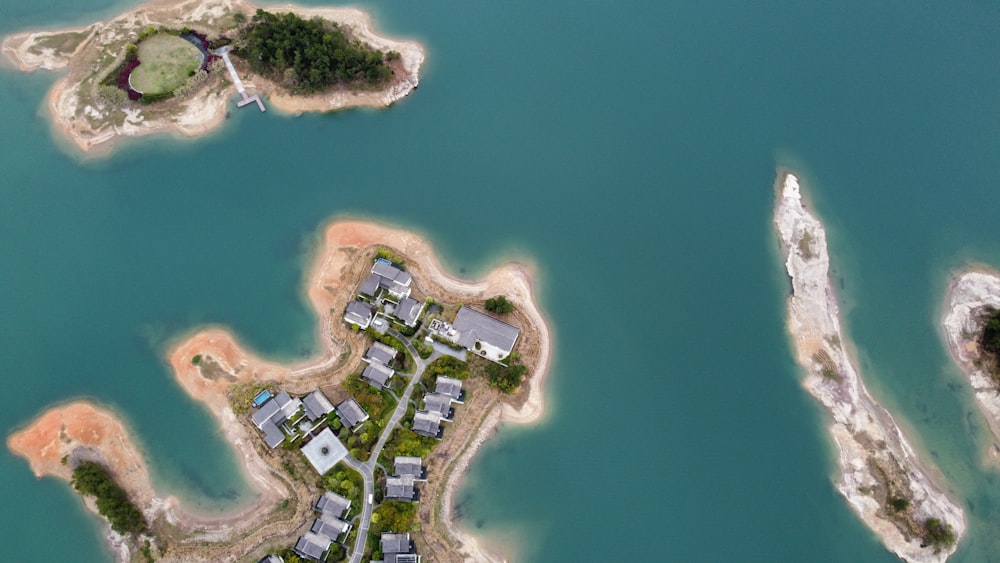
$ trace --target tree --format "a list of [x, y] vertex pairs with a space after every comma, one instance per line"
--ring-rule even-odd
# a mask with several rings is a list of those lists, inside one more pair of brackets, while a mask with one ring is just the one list
[[513, 312], [515, 309], [514, 305], [503, 295], [499, 295], [492, 298], [487, 299], [485, 303], [485, 308], [489, 311], [504, 315]]

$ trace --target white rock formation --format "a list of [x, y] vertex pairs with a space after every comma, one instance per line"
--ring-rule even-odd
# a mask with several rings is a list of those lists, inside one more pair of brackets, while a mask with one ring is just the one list
[[[828, 275], [829, 259], [824, 226], [803, 207], [798, 180], [793, 174], [783, 174], [774, 219], [786, 258], [786, 267], [792, 282], [792, 294], [788, 302], [788, 329], [793, 339], [798, 362], [806, 372], [803, 386], [827, 408], [832, 420], [830, 430], [839, 451], [838, 459], [841, 474], [837, 487], [868, 527], [878, 534], [887, 548], [906, 562], [943, 562], [956, 548], [936, 552], [930, 547], [922, 547], [919, 535], [924, 521], [934, 517], [952, 527], [957, 541], [964, 533], [966, 522], [961, 507], [932, 482], [890, 414], [870, 396], [851, 361], [840, 326], [838, 306]], [[889, 515], [885, 504], [889, 497], [908, 499], [909, 507]]]

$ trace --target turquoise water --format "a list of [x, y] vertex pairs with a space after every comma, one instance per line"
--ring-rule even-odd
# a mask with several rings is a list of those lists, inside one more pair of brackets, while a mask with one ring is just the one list
[[[428, 46], [428, 61], [418, 92], [392, 109], [290, 118], [235, 110], [222, 131], [194, 142], [150, 138], [132, 143], [108, 160], [81, 162], [53, 139], [42, 103], [54, 76], [0, 70], [0, 171], [0, 367], [9, 400], [0, 412], [3, 431], [15, 430], [49, 405], [84, 395], [122, 412], [150, 456], [158, 484], [207, 512], [244, 502], [249, 490], [207, 413], [175, 387], [161, 357], [171, 338], [204, 324], [225, 324], [270, 358], [298, 358], [314, 352], [313, 319], [299, 292], [318, 227], [333, 216], [360, 215], [411, 227], [430, 237], [451, 269], [473, 276], [505, 256], [527, 256], [540, 267], [539, 294], [557, 337], [546, 422], [531, 428], [506, 427], [479, 455], [459, 499], [463, 519], [472, 531], [515, 547], [517, 561], [603, 561], [639, 558], [684, 561], [894, 561], [833, 489], [834, 458], [819, 407], [800, 387], [784, 329], [785, 282], [770, 221], [775, 165], [795, 164], [827, 225], [848, 329], [871, 389], [893, 412], [967, 507], [971, 528], [954, 561], [1000, 561], [998, 472], [981, 464], [986, 428], [942, 343], [936, 323], [949, 271], [974, 259], [1000, 266], [1000, 208], [995, 201], [1000, 157], [1000, 7], [993, 3], [838, 2], [834, 5], [793, 2], [386, 2], [364, 3], [386, 33], [416, 38]], [[107, 561], [98, 526], [60, 482], [34, 479], [24, 461], [0, 454], [0, 516], [11, 561]], [[85, 23], [128, 6], [120, 2], [0, 1], [0, 33], [60, 23]]]

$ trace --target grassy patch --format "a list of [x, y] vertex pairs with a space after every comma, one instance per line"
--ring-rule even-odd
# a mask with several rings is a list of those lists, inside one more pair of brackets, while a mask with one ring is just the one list
[[371, 525], [367, 541], [371, 556], [371, 560], [380, 560], [384, 557], [381, 552], [380, 537], [382, 533], [402, 533], [414, 530], [417, 504], [412, 502], [394, 501], [385, 501], [373, 512]]
[[90, 29], [78, 32], [72, 32], [45, 36], [38, 39], [28, 48], [28, 51], [35, 54], [41, 55], [45, 49], [51, 49], [58, 53], [72, 53], [90, 34]]
[[831, 357], [826, 351], [821, 349], [812, 356], [813, 361], [820, 365], [820, 373], [824, 378], [839, 382], [842, 381], [842, 377]]
[[192, 74], [196, 72], [202, 63], [200, 51], [188, 41], [167, 33], [160, 33], [143, 40], [138, 47], [138, 58], [141, 64], [132, 71], [130, 82], [133, 88], [145, 95], [165, 94], [171, 92], [185, 83]]
[[401, 426], [394, 430], [379, 456], [379, 461], [384, 467], [392, 469], [395, 457], [400, 456], [411, 456], [426, 459], [436, 445], [441, 442], [437, 439], [420, 435], [407, 428]]
[[469, 368], [468, 364], [450, 356], [442, 356], [427, 366], [421, 377], [420, 384], [427, 390], [432, 392], [435, 387], [436, 378], [441, 375], [461, 380], [465, 380], [469, 375]]

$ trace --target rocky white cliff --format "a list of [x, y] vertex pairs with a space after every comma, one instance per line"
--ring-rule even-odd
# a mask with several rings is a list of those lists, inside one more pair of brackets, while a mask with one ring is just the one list
[[931, 480], [889, 413], [872, 399], [861, 380], [848, 352], [840, 324], [838, 305], [829, 277], [829, 259], [825, 231], [820, 221], [806, 210], [802, 201], [798, 179], [793, 174], [783, 174], [779, 179], [780, 189], [774, 217], [792, 284], [792, 294], [789, 299], [787, 324], [794, 343], [796, 358], [805, 371], [804, 387], [829, 411], [831, 422], [829, 429], [837, 445], [840, 476], [836, 486], [869, 528], [879, 536], [887, 548], [904, 560], [912, 562], [944, 562], [956, 547], [939, 549], [924, 545], [923, 537], [928, 520], [935, 519], [951, 527], [957, 542], [964, 532], [966, 524], [962, 508]]

